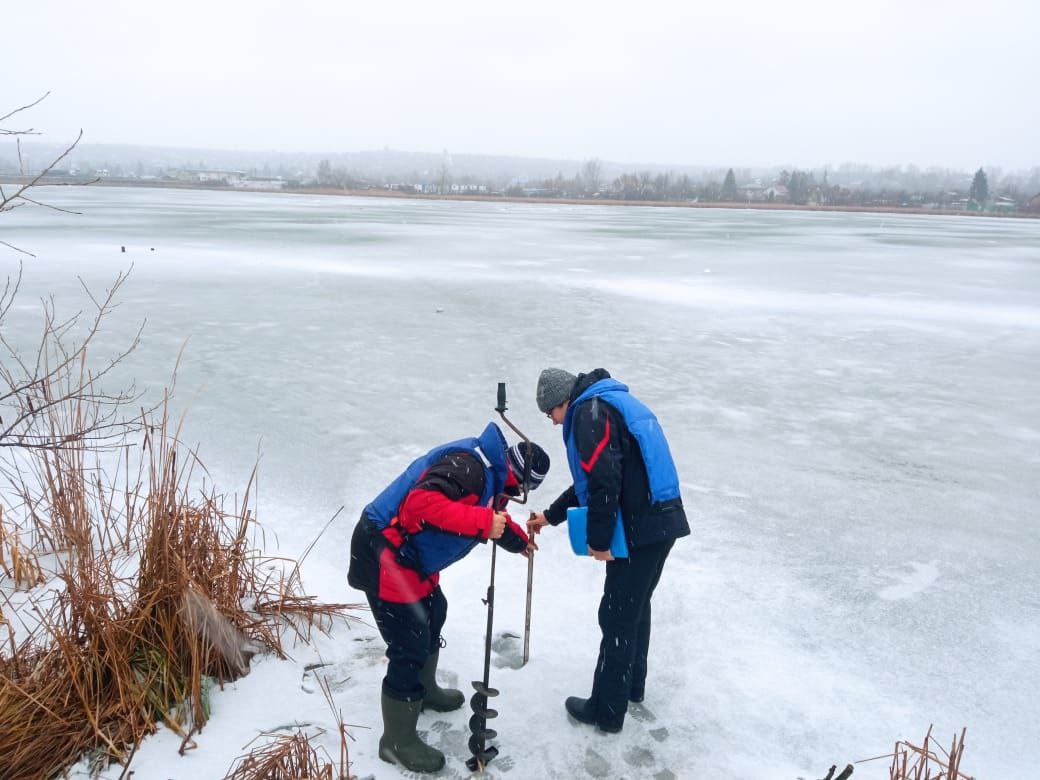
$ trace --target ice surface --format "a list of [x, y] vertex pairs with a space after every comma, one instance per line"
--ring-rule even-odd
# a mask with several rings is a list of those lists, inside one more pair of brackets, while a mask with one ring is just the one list
[[[134, 271], [98, 351], [116, 351], [143, 317], [149, 322], [129, 370], [151, 393], [163, 386], [186, 339], [176, 398], [215, 482], [228, 492], [242, 489], [260, 448], [259, 513], [287, 554], [299, 554], [341, 504], [345, 510], [311, 553], [304, 570], [308, 590], [336, 602], [359, 600], [344, 582], [349, 535], [361, 508], [412, 458], [435, 443], [478, 432], [492, 416], [497, 381], [508, 382], [512, 419], [547, 448], [555, 464], [535, 503], [540, 507], [567, 485], [563, 443], [533, 403], [536, 376], [548, 364], [580, 371], [603, 365], [655, 409], [671, 439], [694, 535], [676, 545], [657, 592], [647, 699], [617, 738], [569, 723], [562, 700], [588, 693], [599, 637], [595, 620], [603, 570], [570, 554], [564, 529], [548, 529], [536, 562], [531, 662], [518, 670], [508, 642], [493, 668], [501, 757], [490, 765], [491, 777], [636, 777], [816, 778], [832, 765], [885, 753], [898, 738], [919, 739], [931, 723], [943, 739], [967, 725], [966, 771], [981, 777], [1026, 777], [1040, 761], [1040, 625], [1040, 224], [1032, 221], [884, 215], [490, 204], [98, 188], [56, 193], [55, 201], [83, 215], [23, 209], [3, 217], [4, 240], [38, 254], [26, 262], [22, 296], [4, 335], [31, 343], [34, 298], [52, 292], [67, 310], [86, 305], [77, 277], [101, 287], [133, 261]], [[302, 667], [319, 659], [333, 665], [337, 704], [355, 728], [351, 753], [358, 775], [403, 776], [377, 758], [382, 647], [371, 628], [354, 628], [294, 653], [294, 662], [265, 661], [214, 701], [214, 719], [183, 759], [169, 733], [150, 740], [137, 754], [138, 778], [219, 776], [259, 730], [296, 722], [330, 725], [332, 716]], [[482, 546], [442, 577], [450, 605], [441, 669], [463, 688], [481, 675], [488, 551]], [[522, 634], [527, 563], [506, 554], [499, 559], [495, 631]], [[450, 754], [445, 776], [464, 776], [466, 712], [423, 714], [419, 727]], [[888, 777], [884, 762], [857, 766], [856, 777]]]

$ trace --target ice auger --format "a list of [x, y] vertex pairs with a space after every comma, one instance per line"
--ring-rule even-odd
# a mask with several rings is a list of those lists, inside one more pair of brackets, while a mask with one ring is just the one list
[[[482, 772], [485, 766], [498, 755], [498, 748], [487, 743], [497, 736], [497, 732], [487, 727], [487, 721], [498, 716], [497, 711], [488, 707], [488, 700], [499, 695], [499, 690], [490, 687], [490, 661], [493, 630], [495, 575], [497, 545], [492, 544], [492, 555], [490, 580], [485, 601], [487, 608], [487, 619], [483, 679], [471, 682], [475, 691], [470, 701], [473, 712], [469, 722], [471, 734], [468, 744], [472, 757], [465, 762], [470, 772]], [[505, 383], [499, 383], [496, 410], [508, 426], [521, 437], [525, 444], [524, 472], [521, 482], [521, 496], [509, 499], [521, 504], [526, 503], [529, 492], [531, 462], [533, 458], [533, 450], [530, 440], [504, 415], [507, 409]], [[524, 657], [526, 663], [529, 638], [533, 555], [528, 560], [528, 594]]]

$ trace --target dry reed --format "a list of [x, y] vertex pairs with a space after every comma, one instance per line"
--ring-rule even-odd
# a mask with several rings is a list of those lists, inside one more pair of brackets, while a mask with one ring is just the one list
[[268, 743], [256, 748], [239, 758], [237, 764], [225, 775], [225, 780], [334, 780], [335, 768], [330, 758], [322, 758], [310, 742], [311, 736], [298, 732], [292, 735], [277, 735]]
[[[13, 525], [9, 530], [5, 523], [3, 507], [0, 505], [0, 570], [12, 582], [15, 589], [23, 587], [28, 589], [43, 583], [45, 579], [42, 567], [37, 556], [22, 544], [18, 527]], [[0, 622], [3, 622], [3, 611], [0, 607]]]
[[904, 740], [896, 741], [893, 753], [859, 761], [857, 763], [873, 761], [883, 758], [892, 758], [889, 770], [890, 780], [974, 780], [974, 778], [963, 772], [960, 767], [964, 752], [966, 729], [962, 729], [960, 735], [954, 735], [950, 749], [946, 751], [932, 735], [932, 726], [930, 726], [920, 747]]
[[[239, 505], [230, 512], [216, 493], [190, 494], [197, 457], [177, 446], [177, 432], [169, 429], [165, 405], [156, 420], [145, 421], [140, 464], [133, 478], [128, 459], [121, 461], [125, 478], [122, 486], [105, 485], [100, 467], [88, 466], [89, 444], [34, 450], [30, 476], [20, 473], [21, 504], [37, 538], [59, 552], [54, 558], [60, 588], [26, 603], [40, 618], [36, 628], [17, 638], [12, 630], [0, 660], [0, 765], [4, 778], [50, 778], [90, 754], [127, 765], [138, 742], [162, 723], [183, 736], [186, 744], [209, 717], [207, 691], [211, 684], [246, 674], [251, 656], [262, 650], [284, 656], [281, 639], [286, 626], [305, 639], [312, 628], [327, 629], [332, 618], [346, 615], [353, 605], [320, 605], [302, 593], [297, 567], [288, 575], [274, 576], [267, 569], [272, 560], [255, 547], [255, 521], [249, 508], [252, 478]], [[302, 747], [292, 742], [277, 745], [289, 767], [313, 766]], [[56, 409], [48, 420], [57, 433], [75, 422], [76, 409]], [[26, 576], [39, 577], [29, 563]]]
[[296, 780], [302, 778], [317, 780], [356, 780], [349, 772], [348, 730], [341, 713], [336, 708], [327, 678], [319, 676], [318, 683], [336, 722], [339, 741], [338, 767], [333, 761], [324, 747], [320, 747], [323, 758], [311, 744], [311, 740], [326, 735], [322, 728], [309, 734], [301, 730], [291, 735], [263, 734], [272, 740], [239, 757], [223, 780]]

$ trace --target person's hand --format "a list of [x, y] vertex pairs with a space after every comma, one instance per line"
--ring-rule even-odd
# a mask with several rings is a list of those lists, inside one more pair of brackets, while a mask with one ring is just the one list
[[536, 513], [532, 512], [527, 522], [527, 528], [529, 536], [533, 536], [539, 533], [544, 526], [548, 525], [548, 521], [544, 514], [545, 513]]
[[537, 544], [532, 537], [527, 546], [521, 553], [525, 558], [532, 558], [535, 551], [539, 549]]
[[592, 557], [598, 561], [613, 561], [614, 557], [609, 550], [603, 551], [594, 550], [592, 547], [588, 547], [589, 552]]
[[495, 511], [493, 514], [491, 525], [488, 536], [489, 539], [498, 539], [502, 537], [507, 523], [509, 519], [508, 513]]

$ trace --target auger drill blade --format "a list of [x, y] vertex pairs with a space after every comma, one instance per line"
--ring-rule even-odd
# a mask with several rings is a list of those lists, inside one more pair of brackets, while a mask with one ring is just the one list
[[473, 688], [479, 693], [487, 697], [497, 697], [500, 693], [498, 689], [492, 688], [486, 685], [481, 681], [473, 681], [472, 684]]
[[497, 735], [497, 731], [493, 729], [487, 728], [485, 720], [479, 714], [475, 714], [471, 718], [469, 722], [471, 732], [473, 736], [487, 740], [494, 739]]
[[482, 772], [485, 766], [494, 758], [498, 755], [498, 747], [490, 746], [485, 750], [480, 752], [479, 754], [475, 753], [471, 758], [466, 761], [466, 765], [470, 772]]
[[488, 708], [487, 696], [478, 692], [471, 696], [470, 705], [473, 712], [486, 718], [496, 718], [498, 714], [497, 710]]

